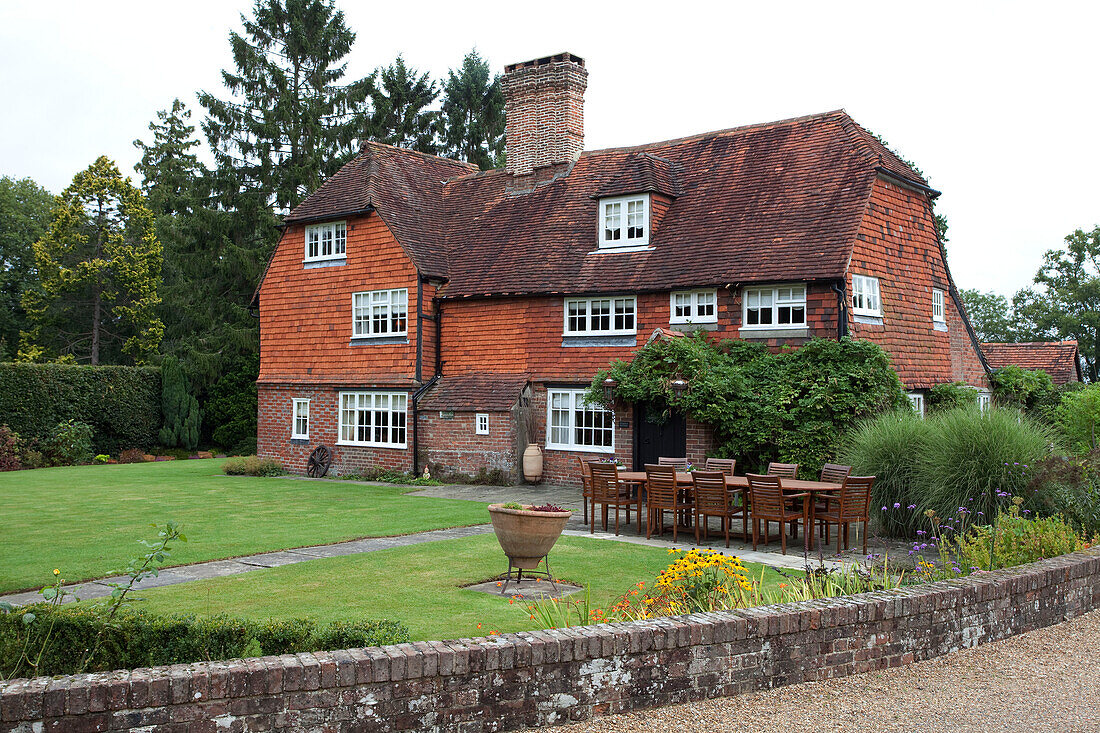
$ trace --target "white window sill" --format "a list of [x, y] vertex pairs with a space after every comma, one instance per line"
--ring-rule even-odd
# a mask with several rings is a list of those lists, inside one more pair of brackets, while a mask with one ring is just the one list
[[385, 333], [365, 335], [354, 335], [351, 337], [353, 341], [358, 341], [378, 339], [400, 338], [407, 339], [409, 333], [405, 332], [395, 332], [391, 333]]
[[768, 331], [785, 330], [790, 331], [805, 330], [809, 327], [805, 324], [791, 325], [783, 324], [781, 325], [761, 325], [743, 326], [738, 330], [747, 332], [756, 331]]
[[393, 444], [366, 442], [352, 442], [338, 441], [334, 444], [338, 446], [351, 447], [384, 448], [387, 449], [406, 450], [407, 444]]
[[292, 435], [290, 440], [302, 440], [307, 441], [309, 440], [309, 436], [307, 435]]
[[637, 336], [637, 330], [602, 330], [599, 331], [563, 332], [563, 338], [587, 338], [592, 337], [597, 338], [607, 336]]
[[589, 253], [594, 254], [620, 252], [636, 252], [649, 251], [655, 248], [651, 245], [647, 243], [645, 244], [607, 245], [603, 244], [599, 244], [597, 249]]
[[852, 315], [876, 318], [882, 318], [883, 314], [881, 310], [869, 310], [852, 308]]
[[552, 444], [547, 443], [544, 447], [548, 450], [561, 451], [594, 453], [614, 455], [614, 447], [579, 446], [575, 446]]

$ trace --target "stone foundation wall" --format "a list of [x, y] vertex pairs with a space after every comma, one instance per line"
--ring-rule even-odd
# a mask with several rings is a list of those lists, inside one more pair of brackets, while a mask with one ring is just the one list
[[583, 720], [601, 715], [840, 676], [902, 665], [1054, 624], [1100, 606], [1100, 547], [1078, 553], [1013, 569], [892, 591], [737, 611], [482, 638], [295, 655], [0, 683], [0, 731], [69, 730], [217, 731], [304, 730], [349, 731], [439, 730], [444, 731], [494, 731]]

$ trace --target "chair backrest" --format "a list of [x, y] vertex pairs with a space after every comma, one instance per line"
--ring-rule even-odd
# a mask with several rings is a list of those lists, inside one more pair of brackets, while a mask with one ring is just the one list
[[591, 474], [592, 486], [592, 496], [594, 500], [609, 499], [615, 498], [619, 492], [618, 466], [614, 463], [604, 462], [589, 462], [588, 466]]
[[767, 475], [772, 476], [777, 476], [795, 479], [797, 475], [799, 464], [791, 464], [772, 462], [768, 464]]
[[646, 489], [646, 504], [650, 507], [670, 507], [675, 506], [677, 497], [676, 467], [671, 465], [645, 464], [645, 470], [647, 478]]
[[658, 457], [658, 465], [667, 466], [672, 466], [681, 471], [686, 471], [688, 466], [688, 461], [686, 457], [679, 458], [677, 457]]
[[730, 505], [726, 479], [727, 475], [721, 471], [695, 471], [692, 475], [694, 487], [694, 496], [697, 510], [704, 511], [724, 512], [728, 510]]
[[842, 484], [846, 478], [851, 474], [852, 466], [827, 463], [822, 467], [820, 475], [820, 482]]
[[843, 482], [841, 490], [837, 493], [839, 501], [839, 514], [845, 518], [853, 518], [863, 520], [869, 520], [871, 494], [875, 478], [874, 476], [848, 476]]
[[781, 480], [781, 476], [769, 475], [747, 474], [750, 492], [751, 510], [753, 515], [774, 514], [782, 514], [784, 507], [784, 501]]
[[736, 463], [736, 459], [706, 458], [706, 471], [720, 471], [728, 476], [733, 476], [735, 471]]
[[587, 463], [579, 456], [575, 456], [575, 458], [580, 467], [582, 479], [586, 481], [590, 480], [591, 474]]

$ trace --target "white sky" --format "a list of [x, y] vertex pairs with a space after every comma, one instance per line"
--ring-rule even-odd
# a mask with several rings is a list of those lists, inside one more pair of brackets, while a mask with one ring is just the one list
[[[950, 220], [949, 260], [958, 285], [1008, 293], [1030, 282], [1045, 250], [1059, 247], [1065, 234], [1100, 224], [1100, 58], [1095, 49], [1100, 2], [824, 2], [502, 3], [440, 2], [373, 3], [338, 1], [358, 39], [349, 59], [349, 76], [358, 77], [404, 53], [407, 62], [440, 78], [474, 45], [498, 72], [508, 63], [566, 50], [584, 57], [590, 73], [586, 102], [586, 149], [637, 144], [734, 126], [842, 108], [923, 169], [933, 186], [944, 192], [938, 207]], [[100, 154], [109, 155], [129, 174], [138, 158], [133, 139], [151, 139], [146, 125], [177, 96], [194, 109], [193, 123], [202, 118], [193, 93], [201, 88], [223, 96], [219, 70], [232, 67], [227, 33], [252, 6], [251, 0], [131, 0], [0, 2], [0, 175], [30, 176], [56, 194]]]

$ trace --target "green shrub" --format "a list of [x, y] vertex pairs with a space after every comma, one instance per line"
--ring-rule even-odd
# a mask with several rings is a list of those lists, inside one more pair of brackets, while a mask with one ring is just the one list
[[189, 384], [177, 359], [170, 355], [164, 357], [162, 368], [162, 400], [163, 424], [158, 436], [161, 444], [168, 447], [179, 446], [188, 450], [194, 449], [199, 443], [200, 413], [198, 401], [191, 393]]
[[960, 381], [935, 385], [928, 391], [928, 400], [929, 412], [940, 412], [958, 409], [977, 409], [977, 392]]
[[1018, 506], [1010, 506], [1007, 510], [998, 513], [992, 525], [975, 525], [956, 542], [959, 568], [988, 570], [1010, 567], [1069, 553], [1085, 547], [1085, 541], [1059, 516], [1032, 518], [1022, 514]]
[[57, 364], [3, 363], [0, 367], [0, 412], [8, 426], [28, 442], [47, 440], [59, 423], [71, 420], [90, 424], [93, 429], [92, 450], [96, 453], [116, 454], [124, 448], [135, 447], [147, 448], [156, 442], [161, 422], [161, 396], [160, 371], [154, 368], [118, 366], [84, 366]]
[[474, 485], [511, 486], [514, 482], [510, 473], [502, 469], [496, 468], [488, 469], [481, 466], [474, 475], [451, 469], [439, 463], [429, 463], [428, 468], [431, 478], [419, 477], [419, 481], [427, 485], [457, 484]]
[[[100, 671], [236, 658], [248, 655], [271, 655], [402, 643], [410, 640], [405, 624], [391, 621], [338, 622], [324, 625], [305, 619], [255, 621], [224, 616], [198, 617], [183, 615], [160, 616], [140, 611], [121, 611], [109, 624], [104, 607], [96, 605], [65, 606], [55, 609], [46, 604], [35, 604], [0, 614], [0, 678], [20, 672], [12, 667], [30, 633], [30, 649], [40, 649], [45, 634], [52, 628], [38, 672], [42, 675], [72, 674], [81, 671], [77, 668], [87, 649], [102, 635], [92, 668], [84, 671]], [[32, 612], [36, 617], [33, 623], [25, 624], [22, 617]]]
[[203, 421], [214, 443], [221, 446], [231, 454], [246, 455], [256, 452], [257, 412], [257, 391], [255, 383], [259, 370], [259, 353], [232, 359], [226, 366], [224, 373], [211, 387], [203, 407]]
[[255, 456], [229, 458], [223, 465], [223, 470], [226, 475], [242, 475], [262, 477], [268, 477], [284, 475], [286, 471], [281, 463], [275, 459], [265, 458], [259, 458]]
[[1056, 413], [1056, 419], [1068, 447], [1078, 454], [1083, 455], [1098, 449], [1098, 423], [1100, 423], [1100, 384], [1094, 384], [1077, 390], [1064, 393]]
[[[842, 454], [842, 462], [852, 466], [852, 475], [874, 475], [876, 479], [873, 489], [873, 507], [892, 506], [897, 503], [905, 507], [918, 503], [922, 492], [918, 458], [926, 449], [933, 426], [931, 420], [920, 419], [912, 410], [903, 409], [876, 417], [861, 424], [849, 436]], [[910, 536], [921, 522], [921, 515], [913, 511], [896, 512], [874, 513], [885, 534]]]
[[999, 406], [1011, 407], [1023, 410], [1034, 418], [1047, 419], [1060, 402], [1061, 396], [1047, 372], [1043, 370], [1026, 370], [1016, 365], [1008, 365], [993, 372], [991, 376], [994, 397]]
[[7, 425], [0, 425], [0, 471], [10, 471], [22, 468], [20, 457], [20, 439], [18, 434], [10, 429]]
[[68, 420], [58, 424], [49, 436], [38, 443], [49, 465], [73, 465], [89, 463], [92, 458], [92, 450], [93, 430], [92, 426], [85, 423]]
[[1029, 496], [1033, 499], [1031, 503], [1046, 515], [1060, 515], [1078, 530], [1090, 536], [1100, 533], [1100, 451], [1093, 451], [1082, 457], [1051, 456], [1031, 467], [1031, 480]]

